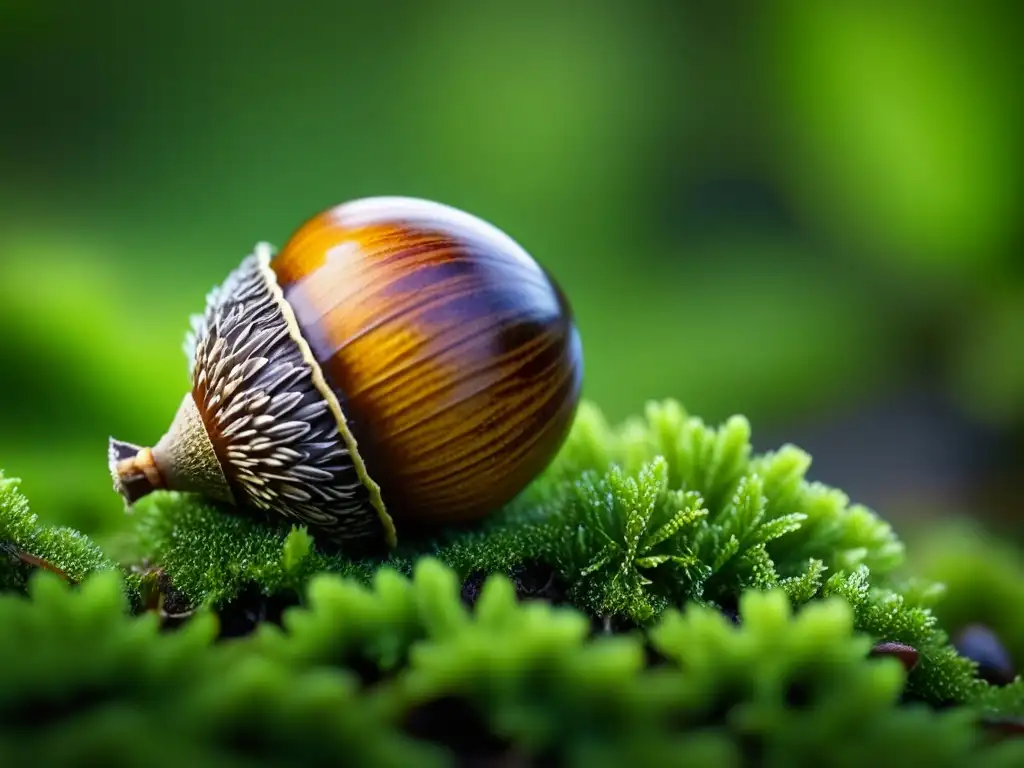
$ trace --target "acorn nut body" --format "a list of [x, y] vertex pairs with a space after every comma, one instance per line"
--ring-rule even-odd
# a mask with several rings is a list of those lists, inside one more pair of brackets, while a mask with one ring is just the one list
[[378, 197], [345, 202], [306, 221], [277, 253], [263, 242], [210, 294], [185, 343], [193, 383], [166, 435], [150, 449], [111, 439], [108, 458], [116, 489], [129, 504], [158, 488], [186, 491], [303, 524], [337, 542], [374, 536], [394, 546], [397, 530], [476, 521], [509, 501], [547, 466], [567, 436], [580, 396], [583, 371], [581, 344], [568, 301], [551, 276], [508, 235], [471, 214], [435, 202], [403, 197]]

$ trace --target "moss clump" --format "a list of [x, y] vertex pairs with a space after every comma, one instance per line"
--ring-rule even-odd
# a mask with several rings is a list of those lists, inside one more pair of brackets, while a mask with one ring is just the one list
[[136, 505], [134, 512], [138, 519], [136, 530], [146, 559], [161, 566], [169, 575], [176, 589], [185, 594], [193, 605], [219, 606], [237, 597], [253, 584], [257, 584], [265, 595], [292, 594], [314, 573], [325, 570], [369, 576], [370, 567], [344, 558], [327, 556], [317, 551], [308, 532], [300, 526], [266, 525], [206, 504], [196, 498], [175, 494], [160, 493], [145, 498]]
[[[612, 428], [596, 408], [585, 404], [559, 457], [520, 499], [471, 532], [450, 533], [431, 541], [406, 542], [383, 565], [408, 574], [418, 556], [430, 555], [449, 565], [467, 582], [491, 573], [517, 574], [526, 569], [560, 585], [553, 597], [583, 610], [605, 627], [646, 626], [668, 608], [695, 603], [732, 612], [743, 590], [780, 588], [798, 605], [829, 595], [843, 596], [854, 606], [857, 627], [880, 641], [901, 641], [919, 649], [923, 662], [911, 673], [910, 694], [938, 703], [971, 701], [977, 686], [972, 665], [957, 655], [921, 597], [898, 594], [894, 574], [903, 561], [903, 545], [888, 523], [838, 490], [806, 479], [811, 457], [792, 445], [756, 456], [751, 448], [749, 423], [737, 416], [716, 429], [687, 414], [677, 402], [650, 403], [643, 418]], [[138, 507], [141, 550], [165, 568], [173, 584], [195, 605], [225, 606], [243, 595], [296, 595], [309, 575], [327, 570], [367, 581], [382, 563], [350, 559], [318, 549], [304, 538], [302, 548], [291, 545], [302, 532], [231, 515], [186, 496], [166, 494], [152, 497]]]
[[89, 574], [102, 570], [115, 570], [120, 567], [102, 552], [98, 546], [83, 534], [70, 528], [49, 526], [40, 523], [36, 515], [30, 512], [28, 501], [19, 490], [17, 480], [6, 478], [0, 469], [0, 590], [25, 591], [27, 576], [36, 568], [54, 567], [72, 581], [79, 581]]
[[109, 570], [88, 578], [77, 591], [47, 572], [31, 578], [29, 598], [0, 595], [0, 747], [6, 765], [240, 765], [337, 764], [339, 760], [372, 766], [441, 765], [434, 750], [410, 743], [357, 701], [359, 690], [353, 674], [338, 670], [294, 671], [254, 654], [233, 654], [212, 644], [217, 632], [216, 617], [205, 612], [174, 633], [161, 633], [155, 613], [132, 617], [119, 574]]
[[[162, 764], [278, 764], [359, 758], [368, 765], [496, 763], [594, 765], [637, 760], [654, 764], [776, 765], [857, 764], [908, 755], [940, 765], [1018, 765], [1023, 742], [989, 743], [979, 722], [1024, 715], [1024, 682], [992, 683], [950, 640], [966, 578], [952, 574], [953, 593], [943, 591], [941, 567], [919, 568], [917, 580], [904, 579], [904, 545], [885, 521], [838, 490], [806, 479], [810, 458], [792, 445], [759, 455], [751, 449], [749, 424], [737, 416], [715, 429], [669, 402], [651, 404], [643, 417], [612, 428], [595, 408], [585, 405], [559, 458], [515, 502], [471, 530], [444, 531], [431, 540], [405, 541], [385, 559], [347, 556], [319, 545], [304, 528], [258, 521], [179, 494], [154, 494], [135, 508], [131, 547], [139, 562], [117, 564], [81, 535], [40, 525], [10, 480], [0, 484], [0, 544], [55, 564], [74, 577], [66, 581], [11, 556], [0, 568], [9, 596], [0, 598], [0, 653], [0, 727], [0, 753], [67, 764], [76, 753], [115, 764], [138, 758]], [[894, 659], [871, 658], [878, 643], [911, 645], [909, 672]], [[987, 577], [989, 588], [1024, 571], [1008, 555]], [[1013, 602], [1020, 584], [1001, 585], [1000, 599]], [[43, 713], [29, 729], [14, 711]], [[1016, 653], [1015, 623], [1000, 623]]]
[[[528, 562], [544, 562], [571, 584], [571, 600], [593, 612], [644, 623], [668, 606], [694, 600], [726, 605], [744, 588], [782, 587], [800, 602], [812, 598], [822, 587], [828, 575], [868, 566], [874, 579], [882, 579], [902, 562], [902, 545], [888, 524], [868, 509], [851, 503], [840, 491], [804, 479], [811, 462], [807, 454], [792, 446], [752, 457], [749, 424], [737, 416], [716, 430], [686, 413], [675, 401], [648, 405], [646, 417], [612, 430], [595, 407], [584, 404], [565, 447], [551, 467], [514, 503], [469, 533], [449, 534], [432, 541], [407, 542], [385, 562], [405, 573], [418, 555], [433, 554], [464, 575], [477, 570], [498, 571]], [[286, 579], [280, 563], [288, 529], [243, 519], [179, 494], [157, 494], [137, 506], [142, 551], [165, 567], [177, 586], [197, 602], [229, 600], [252, 580], [272, 592], [290, 578], [323, 570], [370, 575], [379, 562], [354, 560], [313, 551], [305, 565]]]
[[246, 637], [217, 643], [216, 616], [203, 611], [178, 631], [161, 633], [154, 614], [132, 617], [116, 572], [99, 572], [75, 589], [47, 572], [31, 577], [29, 597], [0, 596], [0, 754], [11, 760], [58, 766], [89, 764], [221, 765], [352, 764], [379, 766], [479, 764], [598, 766], [634, 761], [644, 764], [740, 766], [849, 765], [921, 758], [936, 766], [1014, 766], [1024, 759], [1024, 742], [989, 743], [976, 726], [977, 714], [969, 708], [944, 712], [899, 704], [906, 671], [895, 660], [870, 658], [871, 638], [854, 631], [854, 611], [840, 597], [821, 600], [795, 613], [782, 589], [744, 592], [735, 622], [709, 606], [669, 609], [644, 632], [593, 636], [588, 616], [575, 609], [519, 599], [510, 578], [488, 576], [472, 609], [461, 601], [457, 573], [429, 557], [418, 562], [411, 578], [384, 568], [366, 585], [354, 579], [319, 573], [306, 585], [304, 604], [285, 611], [282, 628], [266, 624]]

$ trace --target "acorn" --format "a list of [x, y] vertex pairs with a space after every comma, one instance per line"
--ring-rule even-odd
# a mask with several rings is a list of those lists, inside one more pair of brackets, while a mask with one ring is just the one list
[[476, 522], [513, 499], [549, 464], [568, 434], [579, 401], [583, 374], [582, 347], [569, 302], [551, 275], [505, 232], [471, 214], [440, 203], [406, 197], [375, 197], [345, 202], [303, 222], [278, 252], [264, 241], [208, 296], [204, 313], [195, 316], [185, 343], [192, 383], [165, 435], [151, 449], [110, 439], [109, 462], [115, 488], [129, 506], [158, 488], [193, 493], [266, 517], [289, 520], [338, 543], [370, 538], [395, 546], [398, 531]]

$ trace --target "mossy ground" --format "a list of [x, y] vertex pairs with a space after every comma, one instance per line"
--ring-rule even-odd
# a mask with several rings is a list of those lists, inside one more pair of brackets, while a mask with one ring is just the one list
[[[643, 417], [614, 428], [586, 404], [557, 460], [518, 500], [479, 526], [402, 544], [386, 558], [349, 557], [320, 545], [304, 529], [270, 525], [183, 496], [159, 493], [135, 506], [131, 557], [115, 562], [81, 534], [40, 525], [11, 480], [0, 482], [0, 584], [8, 594], [0, 598], [0, 755], [57, 765], [85, 755], [117, 764], [241, 764], [336, 763], [338, 754], [365, 765], [542, 764], [779, 765], [885, 765], [919, 758], [935, 765], [1024, 765], [1024, 740], [998, 740], [980, 723], [1024, 716], [1024, 682], [988, 676], [948, 634], [970, 622], [986, 622], [1013, 655], [1024, 651], [1019, 612], [1024, 564], [1011, 549], [990, 564], [985, 587], [1002, 601], [1004, 612], [978, 612], [965, 595], [980, 586], [958, 575], [966, 568], [935, 554], [908, 580], [902, 542], [884, 520], [837, 490], [805, 479], [811, 458], [792, 445], [755, 456], [747, 422], [738, 416], [713, 429], [671, 402], [650, 404]], [[916, 650], [911, 668], [872, 652], [881, 643], [898, 643]]]

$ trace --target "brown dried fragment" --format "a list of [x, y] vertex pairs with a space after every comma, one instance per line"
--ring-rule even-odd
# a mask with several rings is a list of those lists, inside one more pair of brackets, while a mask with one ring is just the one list
[[920, 653], [913, 647], [902, 643], [886, 641], [875, 645], [872, 649], [870, 655], [873, 657], [878, 657], [889, 656], [897, 658], [904, 666], [908, 673], [916, 667], [920, 659]]
[[1024, 737], [1024, 719], [1020, 718], [986, 718], [980, 723], [987, 734], [998, 740], [1001, 740]]

